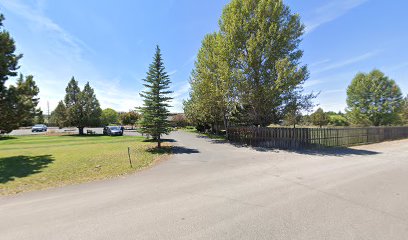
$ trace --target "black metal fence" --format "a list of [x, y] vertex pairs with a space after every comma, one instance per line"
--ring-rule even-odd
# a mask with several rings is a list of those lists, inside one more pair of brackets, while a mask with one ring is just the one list
[[246, 127], [233, 127], [228, 129], [228, 139], [232, 142], [258, 147], [290, 149], [313, 147], [344, 147], [367, 144], [399, 139], [408, 138], [408, 127], [379, 127], [357, 128], [268, 128]]

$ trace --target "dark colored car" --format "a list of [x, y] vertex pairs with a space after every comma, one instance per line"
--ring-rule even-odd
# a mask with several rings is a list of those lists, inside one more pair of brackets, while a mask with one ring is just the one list
[[118, 126], [106, 126], [105, 128], [104, 126], [103, 133], [104, 135], [115, 136], [123, 136], [123, 131], [122, 127]]
[[47, 130], [47, 126], [43, 124], [38, 124], [32, 127], [32, 132], [46, 132]]

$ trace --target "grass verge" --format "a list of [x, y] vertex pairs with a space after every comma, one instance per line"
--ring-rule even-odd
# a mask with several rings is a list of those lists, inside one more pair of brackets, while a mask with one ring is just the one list
[[221, 135], [210, 133], [203, 133], [196, 130], [196, 128], [192, 127], [187, 127], [180, 129], [186, 132], [195, 133], [201, 136], [204, 136], [214, 140], [227, 140], [225, 136], [226, 135]]
[[[164, 150], [159, 151], [155, 150], [155, 143], [147, 142], [141, 137], [130, 137], [126, 136], [120, 137], [98, 136], [21, 136], [0, 140], [0, 195], [6, 195], [67, 185], [114, 177], [131, 173], [149, 166], [156, 161], [162, 159], [171, 153], [171, 147], [167, 146]], [[130, 147], [131, 158], [134, 168], [130, 168], [128, 156], [128, 147]]]

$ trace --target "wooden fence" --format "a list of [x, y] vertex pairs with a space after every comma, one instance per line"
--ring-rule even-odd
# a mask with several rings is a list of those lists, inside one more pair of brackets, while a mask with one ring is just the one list
[[228, 139], [232, 142], [240, 144], [244, 144], [256, 147], [276, 148], [285, 149], [293, 149], [313, 147], [346, 147], [356, 145], [375, 143], [391, 140], [395, 140], [399, 139], [408, 138], [408, 127], [380, 127], [358, 128], [268, 128], [246, 127], [233, 127], [228, 129]]

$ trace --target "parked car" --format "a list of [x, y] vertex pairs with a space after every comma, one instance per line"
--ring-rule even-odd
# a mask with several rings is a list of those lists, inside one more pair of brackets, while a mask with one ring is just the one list
[[105, 128], [104, 126], [103, 133], [104, 135], [115, 136], [123, 136], [123, 131], [121, 127], [119, 126], [106, 126]]
[[43, 124], [38, 124], [32, 127], [32, 132], [46, 132], [47, 130], [47, 126]]

